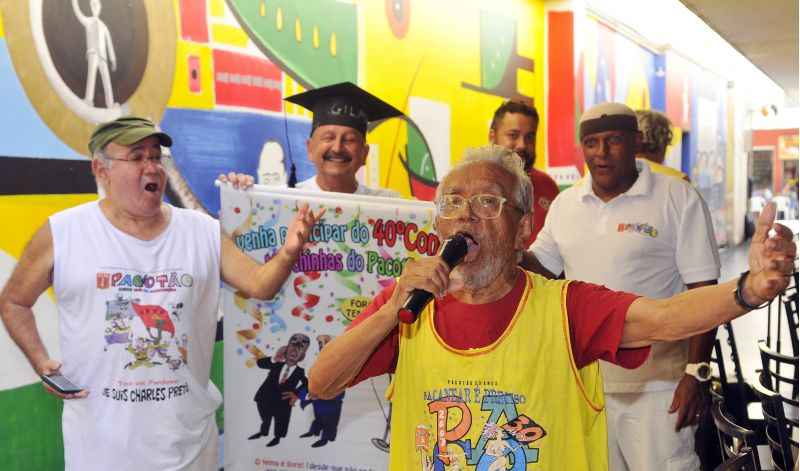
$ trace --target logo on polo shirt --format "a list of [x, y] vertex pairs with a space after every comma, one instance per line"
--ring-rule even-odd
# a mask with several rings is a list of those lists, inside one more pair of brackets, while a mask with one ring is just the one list
[[619, 223], [617, 229], [618, 232], [634, 232], [649, 236], [654, 238], [658, 236], [658, 230], [649, 224], [645, 223]]

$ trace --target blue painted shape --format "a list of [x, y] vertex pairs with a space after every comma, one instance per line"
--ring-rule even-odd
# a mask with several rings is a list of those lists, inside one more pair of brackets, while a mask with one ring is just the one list
[[[611, 101], [629, 104], [634, 109], [652, 107], [653, 96], [656, 72], [655, 54], [642, 46], [626, 38], [624, 41], [615, 41], [615, 61], [614, 65], [615, 69], [614, 75], [615, 79], [613, 95]], [[637, 103], [630, 101], [630, 94], [632, 90], [638, 91], [639, 84], [634, 81], [641, 74], [646, 84], [649, 99], [649, 103]], [[619, 33], [615, 33], [615, 37], [619, 37]]]
[[2, 107], [0, 107], [0, 156], [13, 157], [46, 158], [72, 160], [85, 160], [86, 158], [69, 147], [54, 134], [40, 118], [27, 96], [18, 78], [10, 57], [5, 39], [0, 39], [0, 95], [2, 99]]
[[666, 110], [666, 54], [655, 54], [653, 60], [653, 67], [649, 69], [648, 80], [650, 91], [650, 103], [651, 109], [661, 110], [662, 112]]
[[311, 126], [311, 122], [252, 113], [167, 108], [160, 124], [161, 128], [173, 137], [172, 155], [179, 170], [191, 189], [209, 213], [216, 216], [219, 211], [219, 194], [213, 183], [219, 174], [232, 171], [255, 175], [257, 171], [262, 147], [267, 141], [276, 141], [284, 150], [284, 164], [288, 176], [290, 163], [294, 162], [298, 181], [312, 177], [316, 172], [306, 155], [306, 142]]
[[692, 158], [693, 132], [684, 132], [682, 137], [681, 146], [681, 171], [687, 175], [691, 175]]
[[[694, 70], [691, 76], [692, 81], [690, 114], [692, 139], [690, 145], [690, 149], [688, 174], [692, 182], [704, 199], [709, 209], [716, 237], [719, 244], [727, 242], [725, 212], [726, 203], [725, 198], [726, 146], [726, 84], [722, 79], [698, 68]], [[716, 105], [714, 116], [716, 120], [716, 132], [713, 138], [715, 142], [713, 149], [701, 149], [700, 134], [701, 123], [699, 121], [699, 101], [701, 97]]]
[[610, 85], [610, 71], [608, 51], [598, 51], [598, 58], [596, 74], [596, 80], [591, 95], [586, 95], [593, 98], [592, 103], [587, 103], [587, 109], [595, 104], [606, 102], [611, 100], [612, 98], [608, 96]]

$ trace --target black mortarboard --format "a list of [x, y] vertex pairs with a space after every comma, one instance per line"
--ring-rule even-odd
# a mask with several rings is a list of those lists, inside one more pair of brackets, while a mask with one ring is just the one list
[[344, 82], [311, 90], [285, 98], [285, 100], [299, 105], [313, 112], [312, 132], [321, 125], [333, 124], [351, 127], [366, 135], [367, 122], [380, 120], [403, 115], [402, 112], [380, 99], [350, 82]]

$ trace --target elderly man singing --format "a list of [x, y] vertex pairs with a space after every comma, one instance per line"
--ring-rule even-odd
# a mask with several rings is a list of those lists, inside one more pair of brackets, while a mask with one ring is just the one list
[[[593, 284], [562, 280], [547, 280], [517, 267], [530, 233], [531, 186], [520, 159], [510, 151], [495, 145], [467, 151], [464, 159], [443, 179], [438, 189], [435, 225], [438, 235], [445, 239], [461, 232], [469, 243], [463, 262], [451, 270], [440, 256], [409, 261], [397, 283], [380, 293], [346, 332], [328, 345], [310, 371], [310, 391], [319, 397], [331, 398], [349, 386], [376, 375], [396, 372], [389, 391], [393, 404], [391, 461], [392, 470], [418, 469], [433, 465], [436, 470], [456, 461], [470, 469], [488, 470], [509, 464], [524, 470], [530, 462], [544, 470], [607, 470], [606, 424], [599, 358], [633, 369], [645, 360], [652, 342], [685, 338], [721, 324], [776, 296], [787, 284], [786, 275], [792, 271], [796, 249], [788, 229], [775, 224], [775, 235], [767, 237], [775, 216], [772, 207], [762, 214], [750, 250], [750, 272], [731, 282], [690, 291], [659, 301], [611, 290]], [[413, 324], [399, 323], [398, 312], [414, 288], [436, 295]]]

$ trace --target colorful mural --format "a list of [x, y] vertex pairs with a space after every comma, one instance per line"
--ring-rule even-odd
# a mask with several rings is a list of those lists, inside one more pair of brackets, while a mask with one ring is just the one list
[[681, 107], [683, 116], [688, 112], [689, 128], [683, 128], [683, 154], [681, 164], [682, 171], [688, 175], [708, 205], [718, 244], [723, 245], [728, 243], [727, 233], [725, 191], [726, 187], [727, 119], [727, 81], [707, 71], [675, 54], [668, 55], [667, 67], [676, 81], [687, 84], [688, 92], [681, 90], [678, 98], [670, 98], [672, 102], [687, 100], [688, 107]]
[[[56, 211], [97, 197], [85, 145], [96, 123], [127, 114], [147, 115], [174, 137], [167, 195], [172, 203], [218, 214], [219, 197], [211, 182], [223, 170], [257, 174], [259, 182], [272, 183], [311, 177], [315, 170], [307, 159], [305, 142], [310, 132], [310, 113], [281, 99], [305, 89], [346, 80], [355, 82], [405, 112], [407, 116], [381, 122], [369, 129], [370, 156], [362, 177], [366, 184], [391, 188], [410, 198], [431, 199], [438, 181], [468, 146], [485, 144], [492, 112], [504, 99], [517, 98], [543, 106], [543, 2], [530, 0], [492, 1], [335, 0], [140, 0], [131, 2], [75, 0], [0, 0], [0, 85], [4, 106], [0, 110], [0, 168], [6, 177], [0, 184], [0, 217], [18, 222], [0, 236], [0, 282], [4, 283], [34, 230]], [[10, 414], [0, 428], [0, 460], [6, 469], [61, 468], [60, 404], [42, 392], [37, 379], [4, 330], [0, 328], [0, 350], [7, 352], [0, 388], [0, 402]], [[57, 319], [51, 294], [34, 307], [50, 353], [57, 357]], [[221, 363], [216, 362], [213, 378], [221, 384]], [[538, 155], [544, 155], [544, 141], [539, 141]], [[48, 430], [46, 438], [35, 431]]]
[[568, 186], [576, 182], [584, 173], [583, 159], [576, 134], [577, 124], [582, 112], [597, 103], [612, 101], [624, 103], [634, 109], [664, 109], [664, 59], [592, 17], [577, 16], [572, 12], [554, 11], [548, 13], [550, 54], [555, 54], [557, 45], [568, 44], [574, 56], [551, 59], [548, 77], [550, 83], [563, 83], [574, 87], [574, 94], [563, 93], [563, 88], [549, 89], [548, 128], [549, 172], [561, 186]]
[[[671, 161], [688, 173], [710, 206], [719, 242], [724, 242], [725, 108], [726, 82], [675, 54], [653, 52], [595, 18], [567, 11], [545, 11], [544, 0], [303, 0], [142, 0], [123, 2], [108, 0], [0, 0], [0, 162], [0, 217], [15, 224], [0, 234], [0, 283], [4, 283], [34, 230], [56, 211], [97, 197], [85, 146], [95, 123], [126, 114], [148, 115], [174, 137], [167, 195], [172, 203], [219, 214], [219, 197], [211, 182], [223, 170], [255, 174], [261, 184], [307, 179], [315, 173], [305, 154], [311, 114], [281, 99], [303, 90], [350, 79], [404, 112], [406, 116], [381, 122], [369, 128], [370, 155], [361, 177], [366, 184], [394, 189], [409, 198], [431, 199], [438, 181], [469, 147], [486, 143], [492, 111], [506, 98], [524, 99], [537, 105], [542, 115], [536, 161], [565, 187], [580, 178], [584, 168], [576, 136], [576, 121], [585, 108], [603, 100], [617, 100], [636, 108], [665, 109], [682, 139], [674, 145]], [[0, 461], [6, 469], [56, 469], [61, 467], [60, 404], [42, 393], [38, 380], [4, 330], [0, 328], [0, 351], [7, 352], [0, 376], [0, 405], [9, 415], [0, 427]], [[35, 306], [36, 317], [50, 351], [57, 356], [57, 321], [52, 294]], [[221, 362], [216, 361], [213, 377], [221, 385]]]
[[[549, 172], [561, 186], [571, 185], [584, 174], [584, 164], [576, 133], [577, 123], [583, 111], [598, 103], [613, 101], [624, 103], [634, 109], [657, 109], [665, 112], [673, 122], [674, 138], [665, 163], [681, 169], [688, 175], [709, 206], [718, 243], [727, 244], [727, 230], [725, 218], [726, 111], [727, 84], [723, 79], [673, 53], [657, 53], [638, 43], [596, 18], [577, 14], [571, 11], [552, 11], [547, 13], [550, 60], [548, 71], [548, 83], [561, 83], [574, 86], [575, 94], [565, 94], [559, 89], [551, 88], [548, 92], [547, 132]], [[572, 45], [574, 57], [555, 56], [557, 45]]]

